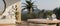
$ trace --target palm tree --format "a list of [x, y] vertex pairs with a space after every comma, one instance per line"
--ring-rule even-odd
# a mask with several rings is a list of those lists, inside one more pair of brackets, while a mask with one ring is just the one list
[[60, 7], [58, 7], [53, 10], [53, 11], [56, 15], [56, 17], [59, 21], [60, 19]]
[[34, 7], [35, 5], [33, 4], [35, 3], [30, 0], [28, 1], [26, 0], [26, 3], [22, 3], [26, 5], [21, 7], [25, 7], [22, 9], [22, 11], [26, 9], [30, 12], [27, 13], [32, 14], [32, 11], [34, 11]]
[[4, 9], [2, 13], [3, 14], [5, 12], [6, 8], [6, 4], [5, 0], [3, 0], [4, 4]]

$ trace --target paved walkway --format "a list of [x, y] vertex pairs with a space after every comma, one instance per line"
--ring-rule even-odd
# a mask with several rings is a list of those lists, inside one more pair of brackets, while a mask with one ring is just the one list
[[22, 21], [21, 24], [21, 26], [28, 26], [26, 21]]

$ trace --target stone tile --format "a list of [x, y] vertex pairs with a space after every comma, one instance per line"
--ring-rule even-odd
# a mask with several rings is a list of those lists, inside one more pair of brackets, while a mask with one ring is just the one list
[[14, 24], [15, 25], [11, 24], [0, 24], [0, 26], [17, 26]]

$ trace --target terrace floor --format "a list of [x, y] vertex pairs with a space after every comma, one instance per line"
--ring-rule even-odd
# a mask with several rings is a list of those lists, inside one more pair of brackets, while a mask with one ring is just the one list
[[[33, 23], [29, 24], [29, 26], [56, 26], [56, 24], [51, 25], [43, 24], [31, 24]], [[28, 23], [26, 21], [22, 21], [21, 24], [21, 26], [28, 26]]]
[[[43, 24], [31, 24], [33, 23], [29, 24], [29, 26], [56, 26], [56, 24], [51, 25]], [[19, 26], [28, 26], [28, 23], [26, 21], [22, 21], [21, 24], [19, 24]], [[18, 25], [12, 24], [4, 24], [6, 25], [0, 24], [0, 26], [18, 26]]]

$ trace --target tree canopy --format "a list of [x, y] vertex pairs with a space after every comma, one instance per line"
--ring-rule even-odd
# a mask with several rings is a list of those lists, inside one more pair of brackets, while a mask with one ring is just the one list
[[60, 20], [60, 6], [59, 8], [56, 8], [52, 11], [56, 14], [56, 18]]

